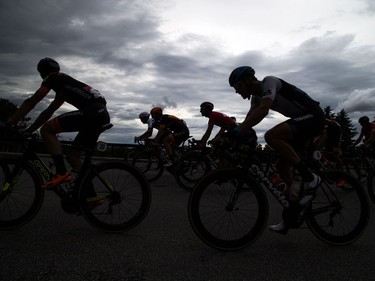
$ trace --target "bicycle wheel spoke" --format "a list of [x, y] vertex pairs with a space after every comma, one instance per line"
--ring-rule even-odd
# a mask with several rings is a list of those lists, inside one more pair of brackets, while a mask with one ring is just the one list
[[[0, 186], [7, 186], [2, 192], [2, 199], [0, 203], [0, 229], [8, 229], [18, 227], [28, 222], [38, 213], [44, 198], [44, 193], [40, 186], [41, 184], [38, 177], [30, 166], [26, 163], [18, 163], [16, 159], [4, 159], [4, 164], [0, 165]], [[10, 177], [16, 167], [18, 170], [14, 179]]]
[[[369, 208], [368, 201], [362, 187], [358, 184], [356, 180], [342, 172], [337, 171], [335, 172], [327, 172], [327, 177], [323, 182], [317, 192], [317, 197], [313, 200], [310, 215], [307, 219], [307, 224], [315, 235], [320, 239], [328, 243], [336, 245], [345, 245], [351, 243], [360, 237], [367, 225], [369, 214]], [[346, 182], [345, 187], [336, 187], [337, 179], [345, 179]]]
[[84, 181], [81, 187], [80, 196], [83, 214], [90, 224], [104, 231], [113, 232], [126, 231], [131, 229], [140, 223], [146, 215], [149, 209], [151, 201], [151, 193], [150, 188], [144, 176], [135, 168], [126, 163], [122, 162], [113, 161], [99, 164], [95, 167], [95, 173], [91, 173]]
[[263, 230], [268, 216], [268, 204], [263, 189], [260, 188], [255, 181], [239, 179], [237, 174], [230, 169], [223, 171], [215, 171], [207, 175], [193, 190], [189, 200], [189, 218], [194, 230], [197, 234], [204, 242], [213, 247], [222, 250], [236, 250], [245, 247], [255, 241]]

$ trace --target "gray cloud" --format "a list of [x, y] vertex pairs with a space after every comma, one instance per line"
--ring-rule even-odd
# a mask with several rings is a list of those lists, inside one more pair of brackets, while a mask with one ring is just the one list
[[[240, 65], [250, 65], [255, 68], [259, 79], [267, 75], [276, 75], [302, 88], [325, 106], [329, 105], [338, 109], [344, 108], [355, 119], [360, 114], [372, 115], [374, 90], [375, 49], [371, 46], [357, 45], [355, 34], [340, 34], [330, 31], [304, 41], [283, 56], [275, 56], [263, 50], [252, 50], [236, 55], [230, 54], [213, 39], [203, 37], [196, 34], [182, 34], [179, 38], [170, 39], [158, 29], [161, 19], [157, 17], [158, 8], [150, 2], [108, 0], [104, 1], [94, 0], [8, 1], [0, 0], [0, 25], [10, 27], [0, 29], [0, 95], [11, 100], [19, 105], [23, 99], [39, 86], [41, 81], [34, 68], [39, 59], [46, 56], [54, 57], [60, 62], [63, 70], [98, 89], [105, 94], [115, 127], [104, 136], [107, 140], [115, 142], [131, 142], [134, 137], [146, 129], [137, 118], [140, 111], [147, 111], [156, 105], [163, 106], [168, 113], [179, 115], [189, 112], [189, 116], [179, 116], [187, 121], [196, 138], [200, 138], [207, 124], [207, 119], [199, 115], [199, 104], [207, 100], [215, 103], [215, 109], [237, 117], [241, 122], [249, 107], [249, 102], [241, 99], [228, 84], [227, 79], [232, 69]], [[270, 115], [257, 129], [260, 136], [271, 126], [281, 120], [278, 115]], [[35, 109], [34, 116], [47, 105], [47, 99]]]

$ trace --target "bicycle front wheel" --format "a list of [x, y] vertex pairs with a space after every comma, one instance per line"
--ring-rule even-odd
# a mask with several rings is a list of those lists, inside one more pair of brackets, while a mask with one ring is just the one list
[[19, 227], [27, 223], [34, 218], [40, 209], [44, 198], [44, 191], [41, 187], [42, 182], [35, 170], [28, 162], [19, 162], [20, 160], [11, 158], [9, 159], [0, 159], [0, 229], [11, 229]]
[[90, 224], [99, 229], [108, 232], [119, 232], [128, 231], [132, 229], [142, 222], [149, 210], [151, 202], [151, 190], [149, 185], [143, 174], [137, 169], [131, 165], [122, 161], [109, 161], [96, 164], [84, 179], [80, 187], [79, 195], [82, 214]]
[[145, 151], [141, 151], [134, 156], [132, 164], [140, 170], [145, 176], [148, 181], [154, 181], [160, 178], [163, 173], [164, 169], [163, 163], [162, 162], [156, 155], [153, 151], [147, 150], [143, 150]]
[[176, 170], [175, 175], [176, 182], [184, 189], [190, 192], [194, 187], [197, 182], [206, 174], [211, 170], [211, 166], [206, 156], [202, 152], [196, 151], [192, 151], [185, 154], [179, 159]]
[[232, 251], [241, 249], [253, 243], [262, 233], [266, 225], [269, 211], [267, 198], [263, 189], [256, 180], [251, 177], [246, 176], [246, 172], [241, 169], [217, 169], [207, 174], [195, 187], [190, 195], [188, 209], [189, 219], [194, 231], [202, 241], [214, 248], [225, 251]]
[[369, 174], [368, 178], [367, 187], [369, 196], [372, 202], [375, 203], [375, 171], [373, 171]]
[[[313, 234], [323, 241], [333, 245], [346, 245], [351, 243], [358, 239], [364, 232], [368, 224], [370, 211], [368, 199], [364, 190], [357, 180], [350, 175], [341, 171], [332, 170], [325, 172], [322, 178], [322, 182], [317, 191], [316, 198], [313, 200], [307, 215], [306, 222]], [[346, 183], [343, 185], [337, 186], [337, 182]]]

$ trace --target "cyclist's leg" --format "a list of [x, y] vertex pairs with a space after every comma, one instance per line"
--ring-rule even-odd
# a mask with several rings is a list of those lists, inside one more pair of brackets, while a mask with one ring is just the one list
[[[41, 134], [47, 149], [51, 155], [55, 165], [56, 169], [56, 175], [48, 182], [41, 187], [47, 189], [51, 187], [55, 186], [63, 182], [71, 182], [72, 178], [67, 169], [64, 162], [62, 150], [61, 145], [57, 137], [57, 134], [63, 132], [70, 132], [78, 130], [74, 127], [79, 125], [75, 121], [80, 113], [78, 110], [73, 112], [69, 112], [52, 119], [44, 124], [41, 129]], [[75, 124], [73, 126], [68, 124]], [[66, 121], [70, 119], [70, 122]]]
[[173, 133], [174, 141], [174, 145], [172, 146], [174, 155], [174, 158], [178, 159], [180, 157], [180, 153], [177, 148], [189, 138], [189, 135], [190, 133], [188, 129], [180, 131], [178, 131]]
[[292, 182], [292, 175], [290, 170], [291, 166], [296, 166], [301, 161], [299, 156], [291, 144], [291, 142], [293, 139], [293, 131], [291, 127], [287, 122], [283, 122], [268, 130], [265, 135], [265, 139], [268, 144], [280, 154], [280, 158], [279, 163], [275, 166], [281, 177], [288, 187]]
[[173, 160], [174, 153], [175, 141], [174, 137], [172, 133], [170, 133], [164, 137], [163, 140], [163, 144], [169, 157], [169, 158]]
[[77, 135], [73, 141], [71, 149], [67, 152], [67, 159], [69, 163], [74, 169], [79, 170], [82, 164], [81, 155], [83, 150], [89, 148], [94, 148], [101, 132], [101, 126], [110, 122], [110, 118], [108, 113], [104, 104], [98, 103], [94, 103], [86, 107], [83, 111], [76, 112], [78, 113], [73, 116], [63, 116], [63, 120], [64, 128], [66, 128], [66, 131], [78, 131]]

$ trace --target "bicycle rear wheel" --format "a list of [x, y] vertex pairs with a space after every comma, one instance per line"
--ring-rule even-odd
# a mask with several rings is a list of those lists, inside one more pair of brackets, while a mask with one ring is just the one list
[[[9, 159], [0, 159], [0, 229], [11, 229], [19, 227], [29, 222], [40, 210], [44, 197], [44, 191], [41, 187], [42, 181], [32, 166], [27, 162], [18, 162], [22, 160], [10, 158]], [[18, 171], [14, 171], [16, 167]]]
[[193, 229], [200, 239], [208, 245], [214, 248], [225, 251], [232, 251], [241, 249], [253, 243], [262, 233], [266, 225], [268, 217], [268, 201], [265, 192], [256, 180], [250, 177], [246, 176], [246, 172], [240, 169], [217, 169], [206, 175], [195, 187], [190, 195], [188, 209], [189, 219]]
[[367, 187], [369, 196], [372, 202], [375, 203], [375, 171], [373, 171], [369, 174], [368, 178]]
[[[334, 245], [346, 245], [351, 243], [358, 239], [364, 232], [368, 224], [370, 211], [368, 199], [362, 186], [350, 175], [344, 172], [332, 170], [324, 173], [321, 184], [318, 189], [316, 197], [312, 202], [307, 214], [306, 223], [315, 236], [327, 243]], [[337, 187], [338, 180], [346, 182], [344, 186]]]
[[175, 175], [176, 182], [184, 189], [190, 192], [194, 187], [197, 182], [206, 174], [211, 170], [211, 166], [209, 161], [202, 152], [196, 151], [192, 151], [185, 154], [179, 159], [176, 170]]
[[79, 195], [82, 214], [89, 223], [98, 229], [109, 232], [119, 232], [128, 231], [140, 224], [147, 214], [149, 210], [151, 202], [151, 190], [149, 185], [143, 174], [137, 169], [129, 164], [122, 161], [109, 161], [96, 164], [84, 179], [81, 185]]
[[139, 152], [134, 156], [132, 164], [140, 170], [145, 176], [148, 181], [154, 181], [161, 177], [163, 173], [164, 169], [162, 162], [156, 155], [153, 151], [148, 150], [144, 150]]

